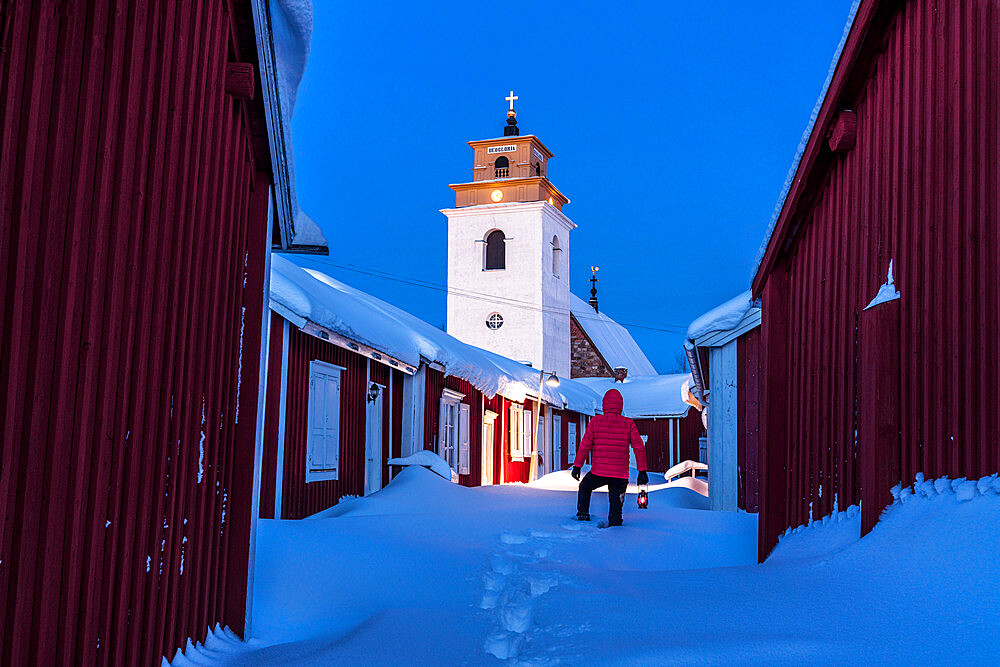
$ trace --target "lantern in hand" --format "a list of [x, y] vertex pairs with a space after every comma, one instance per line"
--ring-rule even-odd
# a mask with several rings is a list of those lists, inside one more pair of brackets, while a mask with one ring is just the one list
[[638, 509], [648, 509], [648, 495], [646, 489], [640, 489], [638, 496]]

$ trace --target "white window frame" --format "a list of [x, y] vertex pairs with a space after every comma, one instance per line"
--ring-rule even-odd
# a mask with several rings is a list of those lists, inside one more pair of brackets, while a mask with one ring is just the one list
[[[339, 479], [340, 420], [341, 414], [341, 374], [346, 368], [313, 359], [310, 363], [309, 382], [305, 479], [306, 483]], [[325, 383], [324, 389], [328, 392], [332, 386], [336, 388], [336, 399], [321, 405], [317, 405], [318, 395], [317, 387], [320, 382]], [[330, 443], [331, 438], [336, 443], [332, 450]], [[330, 421], [331, 414], [334, 416], [332, 427]], [[325, 423], [322, 427], [318, 424], [319, 420]]]
[[527, 412], [530, 419], [530, 411], [524, 411], [524, 406], [520, 404], [511, 403], [510, 408], [509, 447], [509, 452], [511, 460], [517, 462], [522, 462], [526, 456], [530, 456], [530, 450], [526, 455], [526, 436], [525, 432], [526, 412]]
[[[464, 394], [445, 388], [442, 392], [439, 407], [438, 434], [437, 442], [438, 446], [438, 455], [445, 460], [454, 471], [460, 474], [468, 474], [468, 455], [466, 455], [465, 473], [461, 472], [462, 466], [462, 446], [468, 447], [468, 437], [462, 438], [468, 431], [468, 406], [462, 410]], [[454, 415], [454, 424], [448, 419], [448, 415]], [[463, 425], [463, 412], [465, 417], [465, 422]]]

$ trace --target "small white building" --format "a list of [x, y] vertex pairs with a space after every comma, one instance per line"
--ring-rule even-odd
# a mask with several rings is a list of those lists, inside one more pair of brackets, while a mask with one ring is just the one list
[[755, 512], [757, 508], [757, 395], [758, 344], [761, 310], [748, 290], [696, 319], [688, 329], [685, 348], [692, 371], [695, 395], [704, 407], [702, 415], [707, 435], [707, 461], [709, 468], [709, 500], [711, 509], [734, 511], [738, 508]]

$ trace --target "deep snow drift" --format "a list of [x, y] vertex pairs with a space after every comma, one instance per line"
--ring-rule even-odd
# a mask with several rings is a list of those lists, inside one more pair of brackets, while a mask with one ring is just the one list
[[[626, 498], [625, 527], [608, 529], [572, 521], [575, 493], [525, 485], [467, 489], [450, 483], [426, 469], [410, 467], [378, 494], [352, 501], [339, 517], [299, 521], [262, 521], [259, 529], [253, 637], [246, 645], [218, 630], [205, 647], [192, 647], [173, 664], [496, 664], [499, 657], [520, 664], [802, 663], [995, 662], [1000, 612], [1000, 501], [993, 481], [919, 481], [913, 489], [896, 490], [898, 499], [869, 536], [858, 541], [859, 521], [856, 507], [787, 534], [765, 565], [756, 565], [756, 516], [703, 510], [704, 497], [684, 488], [662, 488], [650, 493], [650, 510], [637, 511], [634, 494]], [[591, 508], [598, 516], [607, 509], [606, 494], [596, 493]], [[539, 481], [558, 487], [561, 477]]]

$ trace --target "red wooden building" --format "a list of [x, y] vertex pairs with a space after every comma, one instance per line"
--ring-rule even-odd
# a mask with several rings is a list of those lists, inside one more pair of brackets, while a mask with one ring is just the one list
[[[427, 449], [441, 456], [457, 474], [459, 483], [468, 486], [529, 480], [531, 430], [538, 376], [530, 367], [468, 345], [393, 306], [320, 273], [303, 269], [281, 257], [273, 258], [271, 278], [271, 327], [267, 393], [268, 413], [265, 421], [259, 517], [264, 518], [299, 519], [329, 508], [345, 496], [361, 496], [380, 490], [390, 479], [389, 460]], [[592, 414], [598, 399], [591, 391], [568, 380], [558, 391], [547, 391], [542, 406], [540, 475], [553, 470], [554, 460], [565, 468], [568, 448], [575, 450], [584, 426], [581, 414], [567, 409], [569, 403]]]
[[284, 119], [269, 112], [275, 90], [273, 52], [262, 2], [8, 2], [0, 3], [0, 235], [0, 434], [0, 664], [153, 664], [218, 622], [243, 632], [252, 529], [253, 479], [267, 262], [272, 239], [289, 250], [295, 234], [288, 214], [269, 217], [269, 200], [281, 199], [289, 188], [286, 157], [273, 150]]
[[[863, 0], [858, 7], [765, 247], [753, 283], [753, 294], [763, 300], [762, 351], [760, 557], [765, 557], [785, 529], [861, 501], [863, 530], [868, 531], [891, 498], [890, 487], [921, 472], [928, 476], [976, 477], [1000, 470], [1000, 445], [996, 435], [1000, 418], [1000, 274], [997, 270], [1000, 248], [1000, 178], [1000, 4], [993, 0]], [[865, 309], [886, 281], [891, 261], [899, 297]]]

